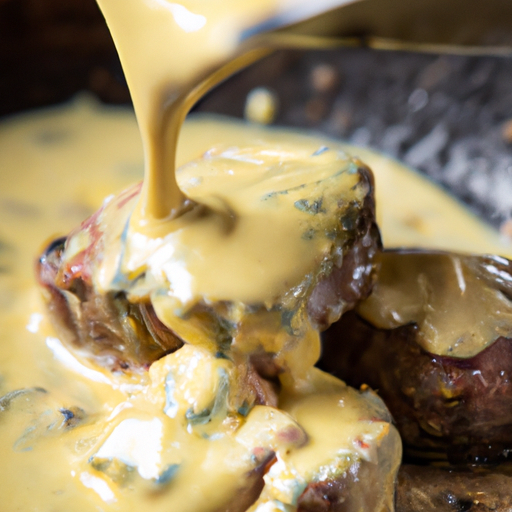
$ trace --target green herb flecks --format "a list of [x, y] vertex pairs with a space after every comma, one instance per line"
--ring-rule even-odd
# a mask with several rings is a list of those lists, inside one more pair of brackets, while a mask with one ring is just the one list
[[211, 417], [212, 411], [208, 408], [205, 409], [197, 413], [190, 407], [185, 414], [185, 418], [188, 424], [193, 425], [205, 425], [211, 421]]
[[248, 415], [251, 409], [251, 407], [245, 399], [243, 403], [240, 407], [239, 407], [237, 412], [242, 416], [245, 417]]
[[303, 212], [311, 215], [315, 215], [319, 213], [324, 213], [327, 211], [324, 209], [322, 209], [323, 200], [321, 199], [310, 201], [307, 199], [303, 199], [299, 200], [294, 203], [295, 208]]
[[81, 421], [83, 421], [86, 415], [84, 410], [79, 407], [74, 406], [69, 408], [62, 408], [58, 410], [64, 416], [63, 425], [67, 428], [73, 428], [77, 426]]
[[307, 230], [302, 234], [302, 238], [305, 240], [312, 240], [315, 236], [317, 232], [315, 229], [311, 228]]

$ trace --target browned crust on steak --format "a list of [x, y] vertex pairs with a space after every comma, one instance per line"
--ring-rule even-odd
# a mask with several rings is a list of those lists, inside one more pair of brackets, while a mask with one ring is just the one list
[[113, 371], [137, 370], [147, 368], [150, 363], [167, 353], [174, 351], [183, 345], [182, 341], [159, 320], [149, 302], [133, 303], [129, 302], [124, 293], [110, 293], [103, 295], [95, 293], [88, 279], [80, 274], [67, 281], [65, 285], [57, 286], [56, 282], [61, 265], [61, 260], [65, 237], [51, 243], [36, 263], [36, 274], [43, 289], [51, 319], [63, 340], [74, 349]]
[[[337, 479], [331, 479], [319, 482], [310, 483], [303, 492], [298, 501], [298, 512], [354, 512], [368, 510], [374, 511], [381, 497], [378, 490], [382, 488], [383, 483], [379, 481], [379, 471], [375, 464], [359, 461], [353, 465]], [[373, 489], [373, 492], [368, 492], [368, 489]]]
[[320, 365], [355, 387], [365, 383], [377, 390], [386, 403], [396, 421], [403, 440], [410, 453], [421, 455], [422, 451], [435, 452], [447, 457], [453, 463], [493, 462], [507, 456], [512, 445], [512, 340], [501, 337], [473, 358], [465, 359], [434, 355], [425, 351], [416, 343], [417, 327], [412, 325], [389, 330], [378, 330], [352, 312], [347, 314], [324, 334], [324, 350]]
[[[353, 215], [348, 215], [346, 221], [341, 220], [345, 230], [353, 233], [343, 248], [343, 260], [340, 267], [334, 265], [330, 274], [321, 278], [309, 297], [307, 306], [310, 318], [323, 330], [340, 318], [343, 313], [351, 309], [360, 301], [368, 296], [372, 288], [375, 268], [374, 261], [375, 256], [382, 248], [380, 233], [375, 220], [375, 196], [373, 175], [368, 168], [361, 166], [359, 172], [361, 180], [365, 181], [368, 190], [361, 208], [354, 209]], [[354, 225], [347, 224], [347, 220], [354, 223]]]

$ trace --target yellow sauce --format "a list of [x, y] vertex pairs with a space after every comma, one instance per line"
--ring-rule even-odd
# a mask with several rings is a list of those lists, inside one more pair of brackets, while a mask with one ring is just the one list
[[[138, 207], [134, 213], [131, 223], [134, 230], [149, 233], [150, 226], [155, 236], [173, 230], [172, 218], [180, 215], [186, 200], [176, 183], [175, 177], [176, 143], [182, 123], [189, 109], [209, 89], [229, 75], [269, 53], [278, 38], [275, 28], [295, 23], [343, 4], [347, 0], [319, 0], [313, 4], [304, 0], [227, 0], [212, 2], [185, 0], [176, 3], [168, 0], [127, 0], [121, 3], [115, 0], [98, 0], [117, 47], [130, 90], [141, 133], [145, 156], [145, 182]], [[265, 34], [263, 27], [271, 20], [273, 33]], [[251, 37], [253, 31], [258, 37]]]
[[375, 326], [381, 329], [391, 329], [415, 323], [418, 327], [417, 342], [423, 349], [432, 354], [466, 358], [475, 356], [501, 336], [509, 338], [512, 321], [512, 308], [506, 294], [497, 287], [500, 274], [508, 265], [508, 260], [496, 255], [481, 261], [472, 256], [454, 253], [406, 253], [384, 252], [378, 256], [379, 267], [377, 280], [370, 296], [357, 307], [358, 314]]
[[[183, 425], [180, 419], [192, 402], [200, 411], [222, 388], [221, 374], [234, 375], [229, 363], [199, 346], [188, 345], [155, 363], [148, 374], [140, 376], [115, 376], [77, 360], [55, 338], [44, 317], [30, 270], [43, 239], [65, 233], [98, 207], [104, 196], [141, 177], [143, 157], [135, 122], [129, 110], [100, 108], [89, 100], [79, 100], [75, 105], [8, 120], [0, 129], [0, 213], [1, 267], [8, 271], [0, 273], [0, 355], [1, 395], [24, 388], [45, 388], [46, 394], [36, 389], [0, 402], [0, 434], [1, 444], [0, 489], [6, 510], [55, 510], [94, 511], [171, 510], [221, 511], [243, 485], [255, 462], [247, 457], [254, 445], [278, 451], [278, 461], [265, 477], [265, 489], [252, 510], [274, 510], [281, 503], [292, 503], [308, 480], [336, 475], [355, 459], [373, 462], [387, 458], [387, 495], [381, 496], [380, 508], [390, 507], [393, 469], [400, 457], [396, 431], [386, 421], [386, 413], [380, 407], [334, 379], [310, 368], [318, 354], [314, 338], [309, 341], [302, 385], [285, 386], [279, 398], [280, 412], [270, 407], [255, 406], [247, 417], [219, 414], [211, 425]], [[374, 153], [363, 156], [376, 170], [376, 190], [390, 188], [390, 194], [378, 198], [384, 238], [388, 245], [416, 245], [420, 236], [425, 245], [460, 250], [509, 253], [509, 249], [494, 233], [434, 186], [425, 188], [424, 180], [394, 161]], [[275, 141], [276, 132], [216, 119], [198, 118], [186, 123], [181, 135], [177, 162], [186, 162], [229, 140], [229, 147], [243, 147], [255, 139], [262, 143]], [[165, 380], [170, 368], [178, 371], [184, 362], [197, 361], [196, 371], [206, 380], [197, 379], [187, 370], [175, 383], [172, 406], [166, 405]], [[67, 427], [62, 408], [76, 412], [76, 427]], [[276, 434], [282, 429], [297, 429], [291, 445]], [[158, 477], [171, 472], [175, 464], [178, 468], [167, 486], [157, 483]], [[356, 439], [365, 439], [375, 452], [358, 451]], [[457, 236], [461, 226], [478, 235], [468, 240]], [[407, 198], [416, 193], [419, 198], [411, 211]], [[420, 201], [428, 189], [429, 208]], [[305, 440], [299, 433], [306, 432], [309, 442], [301, 448]], [[407, 194], [398, 184], [408, 182]], [[443, 245], [451, 231], [450, 246]], [[204, 436], [218, 435], [214, 442]]]
[[[512, 245], [509, 239], [501, 235], [487, 225], [454, 198], [440, 190], [439, 186], [394, 159], [386, 157], [371, 150], [327, 139], [323, 142], [334, 150], [341, 150], [365, 163], [372, 170], [375, 180], [377, 219], [385, 248], [407, 247], [426, 248], [481, 254], [499, 254], [505, 256], [512, 256]], [[207, 148], [223, 145], [228, 141], [230, 145], [244, 147], [253, 141], [268, 138], [273, 141], [273, 129], [244, 124], [244, 129], [238, 129], [239, 123], [228, 118], [195, 115], [191, 117], [183, 127], [178, 153], [178, 165], [199, 157]], [[291, 129], [278, 132], [293, 135], [301, 134], [296, 130]], [[193, 134], [200, 127], [200, 135]]]
[[[0, 135], [0, 160], [3, 169], [0, 201], [2, 282], [0, 286], [1, 360], [0, 436], [2, 449], [1, 497], [11, 510], [136, 511], [252, 511], [297, 510], [298, 500], [310, 483], [333, 481], [362, 467], [373, 468], [371, 512], [392, 510], [394, 478], [401, 455], [400, 441], [384, 405], [370, 392], [358, 392], [313, 367], [320, 353], [319, 333], [304, 308], [318, 269], [331, 258], [338, 267], [352, 232], [342, 224], [346, 210], [361, 209], [372, 183], [359, 172], [362, 163], [348, 155], [353, 148], [293, 133], [259, 129], [228, 121], [197, 119], [179, 133], [188, 108], [209, 88], [234, 71], [269, 52], [271, 40], [245, 38], [247, 30], [274, 15], [292, 13], [287, 23], [299, 20], [306, 1], [235, 1], [99, 0], [125, 68], [141, 133], [143, 157], [132, 118], [125, 113], [105, 112], [83, 102], [71, 110], [7, 123]], [[89, 362], [56, 338], [44, 318], [26, 274], [36, 250], [33, 244], [51, 234], [46, 229], [66, 231], [99, 205], [100, 198], [126, 185], [143, 166], [145, 177], [140, 195], [127, 192], [106, 199], [94, 225], [84, 224], [69, 236], [63, 256], [65, 265], [89, 248], [100, 231], [101, 241], [90, 265], [95, 293], [126, 292], [130, 301], [151, 301], [157, 315], [185, 344], [139, 373], [112, 373]], [[271, 354], [279, 370], [279, 388], [265, 380], [270, 398], [259, 405], [257, 393], [248, 383], [252, 353]], [[228, 347], [220, 351], [215, 329], [205, 320], [204, 307], [228, 309], [227, 319], [238, 327]], [[411, 231], [434, 236], [435, 219], [421, 217], [414, 203], [415, 216], [383, 218], [385, 224], [404, 224]], [[471, 217], [447, 202], [442, 208], [455, 219], [459, 233]], [[328, 0], [307, 11], [305, 18], [341, 3]], [[472, 218], [473, 231], [481, 230], [490, 247], [499, 242]], [[422, 183], [422, 193], [427, 205], [438, 192]], [[288, 329], [283, 326], [281, 311], [293, 312]], [[393, 245], [394, 225], [384, 240]], [[380, 157], [368, 155], [378, 169]], [[387, 172], [404, 173], [397, 165]], [[257, 485], [264, 473], [262, 493]]]
[[[1, 262], [9, 270], [1, 274], [2, 326], [0, 353], [3, 397], [0, 426], [3, 460], [0, 470], [2, 500], [15, 510], [28, 510], [36, 503], [44, 512], [56, 509], [137, 511], [151, 505], [151, 510], [223, 510], [243, 486], [258, 460], [250, 457], [255, 447], [278, 452], [281, 471], [293, 473], [294, 492], [283, 497], [270, 491], [259, 500], [262, 507], [281, 499], [292, 503], [323, 464], [334, 472], [346, 470], [354, 460], [363, 459], [376, 464], [369, 454], [357, 452], [355, 442], [361, 435], [387, 460], [399, 462], [399, 443], [395, 429], [390, 428], [385, 410], [368, 410], [367, 399], [310, 367], [318, 356], [318, 336], [313, 330], [296, 367], [303, 367], [303, 385], [296, 401], [282, 402], [284, 411], [306, 399], [301, 408], [303, 416], [322, 394], [334, 411], [340, 402], [356, 412], [357, 422], [344, 415], [347, 428], [332, 424], [341, 434], [333, 444], [318, 450], [322, 460], [304, 455], [301, 464], [286, 460], [291, 444], [279, 437], [280, 429], [304, 431], [294, 418], [270, 407], [256, 406], [246, 418], [217, 410], [216, 420], [204, 427], [182, 424], [191, 402], [199, 411], [219, 393], [221, 372], [236, 380], [236, 370], [227, 360], [214, 358], [208, 350], [188, 345], [154, 364], [149, 373], [138, 376], [114, 376], [100, 368], [88, 366], [74, 358], [53, 335], [36, 296], [30, 271], [40, 240], [67, 230], [87, 213], [94, 210], [108, 191], [117, 189], [132, 181], [141, 168], [142, 157], [134, 119], [127, 111], [102, 109], [87, 101], [79, 101], [73, 108], [46, 112], [6, 122], [1, 131], [2, 159], [2, 241], [5, 245]], [[173, 396], [178, 412], [165, 411], [167, 374], [197, 360], [199, 374], [190, 369], [178, 378]], [[317, 437], [320, 444], [324, 433], [308, 426], [306, 432], [294, 440], [297, 449], [309, 435], [309, 452]], [[180, 468], [168, 486], [156, 482], [173, 466]], [[66, 417], [61, 410], [75, 411], [76, 427], [66, 427]], [[383, 487], [382, 504], [390, 501], [392, 481]], [[193, 142], [200, 140], [201, 125], [199, 121], [191, 133]], [[78, 154], [82, 169], [75, 167], [77, 174], [69, 173]], [[340, 451], [351, 455], [339, 460], [333, 455]], [[9, 392], [30, 388], [20, 396]], [[215, 442], [203, 437], [215, 435]], [[384, 421], [373, 423], [377, 416]]]

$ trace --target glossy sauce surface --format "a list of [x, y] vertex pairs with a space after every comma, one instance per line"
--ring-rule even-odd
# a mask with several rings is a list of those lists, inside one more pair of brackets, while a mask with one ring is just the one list
[[[0, 279], [1, 323], [0, 364], [2, 403], [0, 428], [3, 458], [0, 478], [3, 503], [11, 503], [13, 509], [28, 510], [37, 502], [41, 511], [58, 510], [139, 510], [151, 504], [152, 510], [167, 510], [171, 502], [176, 510], [216, 510], [234, 494], [245, 474], [255, 466], [243, 456], [258, 442], [254, 436], [262, 430], [258, 422], [266, 424], [265, 407], [253, 409], [248, 419], [216, 425], [219, 441], [212, 443], [195, 434], [165, 413], [164, 377], [168, 368], [179, 366], [181, 357], [202, 362], [213, 371], [210, 389], [215, 389], [217, 369], [227, 364], [192, 346], [160, 361], [145, 378], [115, 377], [97, 368], [87, 368], [72, 357], [54, 337], [45, 320], [30, 270], [42, 239], [64, 233], [97, 208], [105, 195], [121, 188], [141, 176], [143, 159], [135, 122], [130, 111], [100, 108], [84, 99], [73, 106], [11, 120], [0, 128], [2, 246]], [[297, 467], [303, 479], [294, 477], [290, 500], [330, 454], [342, 449], [356, 457], [353, 440], [363, 434], [377, 446], [386, 446], [386, 456], [397, 461], [395, 435], [387, 423], [351, 422], [351, 409], [363, 421], [371, 404], [356, 392], [314, 370], [309, 370], [306, 387], [301, 391], [289, 389], [280, 396], [280, 407], [294, 416], [274, 418], [274, 425], [298, 425], [309, 434], [311, 442], [302, 450], [296, 450], [289, 461], [285, 455], [267, 479], [269, 483], [258, 506], [282, 497], [271, 483], [286, 477], [286, 463]], [[388, 245], [417, 244], [417, 236], [425, 236], [425, 230], [414, 231], [416, 226], [428, 226], [425, 245], [444, 244], [443, 238], [435, 240], [435, 232], [449, 233], [445, 215], [434, 212], [412, 225], [406, 221], [413, 214], [402, 201], [417, 190], [425, 192], [423, 180], [397, 163], [376, 154], [366, 154], [365, 158], [376, 170], [376, 189], [387, 187], [399, 193], [380, 200], [383, 236]], [[180, 142], [179, 159], [186, 162], [218, 144], [245, 145], [250, 140], [275, 139], [275, 133], [237, 123], [205, 118], [186, 123]], [[443, 205], [455, 222], [451, 250], [472, 248], [464, 237], [458, 244], [455, 234], [459, 223], [482, 236], [474, 242], [485, 251], [506, 251], [498, 237], [433, 186], [430, 205]], [[159, 477], [183, 461], [183, 452], [189, 465], [174, 476], [176, 485], [157, 492]], [[121, 453], [117, 442], [124, 437], [145, 437], [154, 441]], [[348, 408], [329, 422], [341, 397]], [[209, 399], [201, 382], [198, 387], [198, 404]], [[113, 457], [122, 462], [107, 468], [103, 460]], [[408, 195], [397, 184], [411, 181]], [[321, 426], [313, 418], [327, 414]], [[40, 469], [51, 460], [51, 471]], [[175, 393], [177, 404], [186, 399]], [[22, 389], [29, 391], [12, 395], [8, 393]], [[326, 438], [333, 439], [333, 445], [323, 443]], [[270, 437], [267, 446], [276, 446]], [[339, 467], [340, 460], [329, 467]]]
[[[2, 386], [0, 434], [6, 455], [0, 473], [3, 500], [16, 510], [39, 506], [44, 512], [59, 510], [100, 510], [205, 511], [244, 510], [256, 500], [251, 511], [296, 510], [300, 497], [309, 484], [334, 479], [365, 464], [375, 467], [374, 511], [392, 509], [394, 475], [400, 459], [400, 441], [383, 404], [370, 392], [358, 392], [313, 367], [319, 355], [319, 333], [305, 311], [306, 284], [329, 257], [340, 259], [335, 242], [344, 248], [344, 214], [371, 193], [370, 181], [361, 181], [360, 162], [347, 156], [342, 146], [290, 133], [260, 131], [227, 122], [198, 120], [179, 133], [188, 108], [210, 87], [235, 70], [270, 51], [271, 43], [244, 43], [245, 31], [280, 12], [298, 13], [306, 1], [267, 2], [132, 0], [99, 0], [119, 51], [130, 87], [142, 137], [145, 176], [140, 197], [138, 185], [114, 199], [108, 195], [92, 229], [83, 224], [67, 240], [63, 260], [73, 266], [73, 258], [91, 245], [91, 234], [100, 247], [91, 262], [95, 293], [126, 293], [131, 301], [150, 299], [158, 317], [185, 342], [140, 373], [110, 373], [71, 352], [52, 333], [38, 307], [26, 314], [34, 292], [25, 280], [25, 256], [34, 254], [19, 220], [25, 215], [39, 241], [48, 225], [57, 228], [92, 207], [105, 192], [83, 184], [75, 188], [78, 201], [67, 201], [72, 189], [66, 181], [85, 147], [74, 129], [59, 128], [57, 119], [34, 140], [43, 152], [52, 147], [60, 164], [37, 170], [34, 164], [46, 161], [35, 152], [33, 162], [24, 163], [35, 143], [26, 134], [38, 126], [34, 118], [5, 133], [6, 144], [14, 158], [3, 165], [5, 215], [14, 217], [1, 224], [12, 229], [1, 249], [5, 262], [2, 316], [5, 358]], [[215, 333], [187, 318], [195, 304], [242, 309], [251, 326], [253, 308], [264, 321], [273, 318], [274, 308], [288, 309], [289, 296], [297, 299], [289, 308], [299, 324], [287, 327], [280, 318], [276, 336], [240, 335], [222, 353]], [[251, 386], [244, 386], [253, 351], [275, 356], [279, 369], [275, 403], [259, 406]], [[105, 141], [91, 140], [83, 159], [88, 183], [106, 182], [108, 165], [101, 161]], [[83, 105], [60, 121], [94, 133], [95, 111]], [[134, 168], [127, 161], [128, 134], [111, 145], [120, 148], [125, 170]], [[175, 172], [178, 135], [183, 147], [185, 165]], [[29, 167], [30, 179], [16, 182], [19, 166]], [[317, 2], [318, 13], [340, 3]], [[98, 122], [102, 127], [119, 121], [108, 116]], [[116, 175], [113, 186], [122, 185], [126, 176]], [[421, 219], [408, 224], [424, 228]], [[8, 141], [18, 127], [19, 138]], [[89, 201], [83, 190], [94, 190]], [[264, 474], [263, 493], [257, 487]], [[88, 125], [76, 119], [89, 116]], [[207, 140], [211, 131], [217, 140]]]
[[[2, 159], [2, 232], [1, 317], [0, 370], [2, 377], [1, 430], [3, 461], [0, 478], [3, 502], [24, 510], [38, 503], [41, 510], [139, 510], [150, 505], [153, 510], [223, 510], [262, 461], [252, 453], [279, 453], [282, 474], [293, 473], [293, 492], [284, 496], [269, 490], [258, 504], [266, 507], [275, 500], [288, 500], [292, 506], [306, 485], [319, 472], [321, 463], [341, 471], [356, 460], [372, 460], [370, 454], [358, 451], [357, 439], [362, 435], [375, 449], [382, 446], [384, 460], [399, 462], [399, 441], [382, 405], [311, 368], [318, 355], [318, 335], [311, 330], [298, 364], [302, 369], [302, 387], [291, 386], [280, 410], [258, 405], [246, 416], [213, 407], [211, 424], [205, 425], [190, 420], [189, 407], [199, 413], [227, 387], [236, 395], [237, 369], [226, 359], [218, 359], [202, 346], [188, 345], [152, 365], [150, 372], [135, 376], [112, 375], [98, 367], [84, 365], [67, 351], [50, 329], [29, 272], [41, 239], [66, 231], [100, 203], [107, 190], [123, 187], [140, 173], [142, 156], [132, 115], [127, 111], [101, 109], [83, 100], [74, 107], [8, 121], [1, 129]], [[318, 431], [306, 421], [303, 426], [294, 419], [294, 408], [300, 406], [300, 416], [316, 415], [321, 396], [332, 413], [344, 403], [337, 422], [331, 425], [338, 433], [334, 444], [322, 445], [324, 427]], [[205, 148], [196, 146], [206, 125], [198, 120], [184, 140], [184, 151], [203, 152]], [[82, 182], [70, 173], [79, 151], [84, 151]], [[288, 459], [304, 442], [304, 427], [309, 438], [308, 451]], [[392, 481], [388, 480], [381, 501], [390, 500]], [[168, 381], [170, 372], [175, 376], [171, 396]], [[278, 433], [296, 431], [289, 441]], [[338, 460], [334, 455], [340, 451], [351, 455]], [[51, 459], [51, 471], [42, 469]], [[21, 172], [27, 180], [17, 180]], [[238, 124], [230, 131], [240, 132]], [[279, 482], [281, 472], [272, 481]]]
[[512, 306], [510, 302], [508, 289], [510, 285], [509, 264], [508, 260], [499, 256], [478, 257], [471, 255], [430, 251], [383, 252], [378, 257], [379, 267], [377, 280], [371, 295], [358, 306], [357, 312], [373, 325], [381, 329], [391, 329], [410, 324], [416, 324], [419, 329], [416, 341], [429, 354], [466, 358], [474, 357], [500, 337], [510, 337], [512, 321]]
[[348, 0], [320, 0], [312, 4], [304, 0], [249, 0], [242, 2], [231, 0], [212, 1], [186, 0], [177, 3], [166, 0], [127, 0], [121, 3], [111, 0], [98, 0], [116, 45], [130, 90], [141, 133], [145, 158], [145, 182], [139, 202], [130, 222], [133, 231], [157, 234], [167, 233], [174, 229], [171, 220], [186, 209], [186, 198], [175, 181], [176, 143], [182, 123], [189, 109], [206, 91], [231, 74], [269, 53], [279, 39], [274, 30], [294, 23], [344, 4]]

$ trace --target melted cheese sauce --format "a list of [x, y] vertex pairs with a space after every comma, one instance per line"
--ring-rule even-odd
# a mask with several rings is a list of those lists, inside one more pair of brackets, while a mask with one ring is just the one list
[[[343, 4], [347, 0], [320, 0], [314, 3], [303, 0], [226, 0], [211, 2], [185, 0], [175, 3], [168, 0], [127, 0], [121, 3], [115, 0], [98, 0], [116, 45], [130, 90], [141, 133], [145, 156], [145, 181], [140, 201], [131, 223], [134, 230], [148, 233], [150, 226], [154, 234], [169, 233], [174, 226], [168, 219], [180, 214], [186, 200], [176, 183], [175, 177], [176, 143], [181, 125], [189, 109], [210, 88], [234, 72], [267, 54], [278, 39], [274, 29], [300, 21]], [[270, 26], [271, 32], [264, 33]]]
[[396, 253], [384, 252], [378, 256], [379, 268], [377, 281], [370, 296], [357, 307], [358, 314], [377, 327], [383, 329], [392, 329], [413, 323], [418, 326], [417, 342], [423, 349], [432, 354], [466, 358], [475, 356], [501, 336], [509, 338], [512, 321], [512, 307], [506, 293], [506, 280], [501, 280], [500, 275], [506, 275], [508, 260], [495, 255], [482, 260], [473, 256], [454, 253]]
[[[73, 511], [112, 510], [222, 510], [242, 486], [258, 461], [247, 457], [255, 447], [278, 451], [278, 461], [265, 478], [266, 487], [254, 509], [268, 510], [294, 501], [308, 480], [332, 476], [347, 468], [352, 459], [374, 461], [377, 453], [396, 464], [399, 458], [397, 436], [381, 406], [316, 370], [310, 370], [302, 388], [285, 388], [280, 396], [280, 408], [291, 415], [258, 405], [249, 414], [211, 425], [181, 423], [176, 419], [194, 403], [199, 411], [210, 401], [206, 389], [216, 396], [222, 387], [221, 373], [230, 371], [225, 361], [213, 358], [207, 350], [190, 346], [162, 359], [144, 377], [113, 376], [99, 368], [85, 366], [65, 350], [46, 322], [30, 270], [43, 239], [66, 232], [98, 207], [104, 196], [127, 185], [142, 176], [143, 156], [135, 121], [129, 110], [101, 108], [89, 100], [80, 100], [73, 105], [8, 120], [0, 129], [0, 268], [0, 378], [0, 437], [1, 441], [0, 492], [10, 510]], [[387, 190], [389, 194], [377, 197], [385, 243], [389, 245], [427, 245], [459, 250], [511, 253], [499, 237], [441, 191], [401, 165], [380, 155], [365, 152], [364, 157], [375, 168], [377, 193]], [[275, 137], [275, 132], [209, 117], [187, 121], [181, 135], [177, 160], [187, 161], [228, 140], [231, 148], [257, 139], [263, 143]], [[184, 360], [195, 361], [199, 375], [211, 375], [210, 380], [198, 382], [197, 391], [176, 378], [170, 395], [166, 378], [171, 368], [179, 369]], [[291, 429], [297, 434], [284, 439], [276, 434]], [[299, 450], [305, 431], [310, 442]], [[475, 236], [459, 236], [462, 227]], [[367, 452], [360, 447], [368, 445], [378, 452]], [[410, 196], [418, 198], [410, 210]]]
[[[319, 153], [321, 142], [299, 147], [305, 140], [290, 145], [283, 136], [277, 144], [262, 143], [256, 148], [252, 143], [238, 150], [211, 148], [206, 158], [189, 164], [189, 178], [179, 187], [175, 171], [177, 139], [184, 119], [191, 106], [211, 87], [240, 68], [267, 54], [281, 37], [276, 29], [285, 26], [293, 32], [293, 24], [343, 4], [346, 0], [322, 0], [312, 5], [304, 0], [273, 0], [240, 2], [225, 0], [219, 2], [183, 1], [178, 4], [164, 0], [130, 0], [120, 3], [113, 0], [99, 0], [100, 5], [117, 47], [131, 93], [143, 143], [145, 168], [141, 192], [135, 204], [120, 208], [126, 199], [105, 208], [100, 215], [105, 228], [97, 226], [105, 240], [102, 255], [95, 255], [101, 268], [94, 270], [94, 287], [100, 291], [127, 289], [134, 295], [131, 282], [144, 274], [144, 282], [137, 288], [178, 299], [179, 305], [167, 304], [166, 311], [202, 301], [229, 300], [273, 306], [284, 293], [293, 294], [334, 246], [327, 233], [334, 231], [336, 195], [348, 204], [363, 201], [364, 192], [351, 196], [342, 192], [356, 186], [355, 180], [345, 179], [352, 172], [337, 152]], [[330, 204], [317, 218], [331, 218], [331, 225], [303, 221], [287, 200], [293, 196], [295, 204]], [[80, 233], [69, 241], [64, 258], [69, 261], [84, 248], [87, 241]], [[304, 235], [307, 230], [325, 234], [308, 243]], [[192, 184], [193, 180], [210, 181], [210, 186]], [[222, 175], [230, 172], [235, 175], [226, 181]], [[256, 175], [260, 185], [254, 185], [252, 175]], [[161, 286], [161, 274], [165, 274], [166, 282]]]
[[[183, 322], [182, 312], [197, 302], [261, 303], [268, 314], [286, 293], [300, 298], [304, 280], [334, 250], [331, 238], [338, 205], [361, 203], [368, 191], [358, 183], [357, 161], [345, 156], [344, 147], [285, 133], [245, 128], [236, 123], [197, 120], [179, 134], [187, 110], [209, 88], [239, 68], [267, 53], [270, 42], [243, 42], [247, 29], [280, 13], [293, 13], [285, 23], [300, 19], [304, 1], [199, 2], [188, 0], [176, 4], [165, 0], [100, 0], [125, 69], [141, 131], [145, 177], [136, 209], [125, 197], [107, 200], [98, 217], [104, 222], [102, 253], [96, 255], [93, 279], [95, 291], [128, 290], [130, 299], [151, 297], [157, 315], [187, 342], [180, 349], [159, 359], [144, 374], [113, 374], [77, 359], [51, 332], [26, 280], [27, 260], [35, 253], [32, 241], [44, 239], [46, 229], [69, 228], [106, 193], [130, 181], [142, 158], [128, 131], [129, 120], [82, 105], [70, 114], [58, 113], [48, 130], [31, 118], [4, 129], [5, 155], [0, 202], [1, 309], [1, 361], [0, 436], [3, 454], [0, 478], [3, 502], [14, 510], [91, 510], [214, 511], [246, 509], [253, 501], [250, 490], [264, 473], [265, 485], [251, 511], [296, 510], [299, 497], [310, 483], [337, 478], [363, 464], [375, 466], [375, 511], [392, 509], [394, 475], [400, 460], [400, 441], [383, 404], [370, 392], [358, 392], [312, 367], [319, 355], [319, 335], [304, 313], [294, 342], [266, 336], [276, 346], [263, 348], [282, 357], [278, 408], [259, 405], [241, 383], [247, 370], [251, 348], [246, 346], [242, 365], [215, 350], [216, 337], [206, 333], [204, 341], [191, 322]], [[70, 259], [88, 244], [86, 227], [70, 236], [63, 256]], [[316, 1], [305, 17], [341, 3]], [[417, 217], [407, 219], [409, 228], [428, 231], [428, 223]], [[84, 143], [78, 135], [82, 130], [103, 138]], [[327, 213], [305, 223], [304, 213]], [[188, 163], [175, 173], [180, 158]]]
[[210, 211], [193, 210], [174, 221], [176, 229], [157, 239], [140, 233], [132, 234], [131, 243], [125, 248], [125, 221], [133, 209], [136, 196], [130, 191], [106, 203], [97, 222], [91, 228], [81, 229], [69, 237], [64, 257], [71, 264], [80, 253], [88, 248], [100, 230], [107, 237], [95, 261], [91, 264], [95, 288], [104, 291], [119, 287], [134, 296], [147, 294], [170, 295], [178, 302], [176, 306], [185, 311], [198, 302], [232, 301], [248, 304], [265, 304], [268, 310], [283, 303], [287, 296], [300, 295], [300, 289], [306, 288], [305, 277], [313, 275], [323, 259], [329, 258], [337, 245], [347, 242], [352, 233], [349, 229], [338, 234], [340, 221], [347, 215], [348, 206], [360, 208], [367, 194], [371, 193], [370, 184], [359, 174], [360, 162], [351, 158], [339, 148], [328, 148], [321, 139], [274, 131], [245, 139], [241, 145], [217, 144], [209, 147], [203, 156], [187, 163], [178, 170], [178, 181], [189, 197], [196, 202], [209, 205]]

